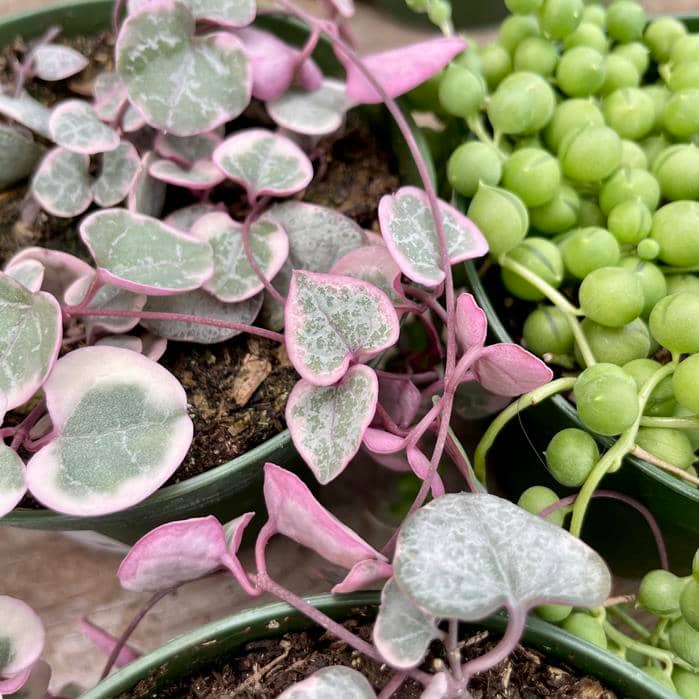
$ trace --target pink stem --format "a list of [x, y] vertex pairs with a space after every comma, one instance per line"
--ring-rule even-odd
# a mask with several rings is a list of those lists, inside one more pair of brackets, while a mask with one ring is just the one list
[[407, 672], [396, 672], [389, 680], [388, 682], [381, 691], [377, 698], [378, 699], [390, 699], [401, 687], [407, 677]]
[[294, 65], [293, 75], [296, 76], [302, 65], [313, 53], [320, 37], [320, 30], [316, 27], [312, 27], [311, 32], [303, 48], [299, 52], [295, 60]]
[[396, 424], [380, 403], [377, 403], [376, 409], [376, 413], [383, 423], [386, 430], [396, 435], [404, 437], [408, 434], [408, 430], [402, 428]]
[[16, 450], [21, 446], [29, 433], [46, 411], [46, 401], [42, 398], [24, 419], [21, 423], [14, 428], [14, 436], [11, 444], [11, 448]]
[[267, 576], [266, 555], [265, 557], [266, 548], [270, 539], [277, 534], [277, 531], [273, 524], [268, 520], [258, 534], [255, 545], [255, 559], [258, 575]]
[[429, 308], [445, 323], [447, 322], [447, 315], [445, 310], [431, 294], [422, 289], [406, 286], [405, 289], [406, 294], [415, 298]]
[[26, 439], [23, 443], [23, 447], [28, 451], [35, 452], [47, 445], [56, 438], [58, 431], [54, 428], [47, 434], [36, 440]]
[[419, 373], [396, 373], [378, 369], [373, 369], [379, 378], [384, 378], [390, 380], [407, 379], [416, 384], [432, 382], [440, 377], [437, 371], [430, 371]]
[[0, 439], [5, 439], [12, 436], [16, 433], [17, 429], [16, 427], [6, 427], [0, 429]]
[[222, 559], [223, 564], [231, 573], [246, 593], [250, 596], [255, 597], [260, 595], [261, 591], [254, 585], [252, 583], [246, 571], [245, 571], [237, 557], [226, 554]]
[[455, 464], [464, 478], [470, 491], [473, 493], [479, 492], [477, 486], [473, 479], [473, 474], [471, 466], [464, 458], [460, 450], [458, 449], [450, 435], [447, 436], [446, 450], [453, 463]]

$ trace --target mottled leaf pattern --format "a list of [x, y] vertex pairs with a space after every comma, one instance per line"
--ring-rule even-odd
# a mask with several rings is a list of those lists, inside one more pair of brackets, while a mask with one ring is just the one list
[[[22, 499], [27, 491], [24, 477], [24, 464], [15, 450], [4, 443], [0, 443], [0, 518], [10, 512]], [[2, 654], [0, 643], [0, 655]], [[2, 632], [0, 630], [0, 639]]]
[[[199, 20], [205, 20], [225, 26], [234, 27], [241, 27], [247, 25], [254, 19], [256, 10], [256, 0], [178, 0], [190, 10], [195, 18]], [[129, 14], [133, 14], [149, 4], [152, 0], [128, 0]]]
[[121, 510], [140, 502], [164, 483], [181, 463], [191, 443], [193, 428], [187, 413], [187, 397], [180, 383], [161, 365], [131, 351], [107, 346], [97, 346], [74, 350], [59, 360], [44, 387], [48, 412], [59, 436], [34, 454], [27, 465], [27, 484], [30, 491], [42, 504], [57, 511], [80, 516], [100, 515]]
[[222, 141], [221, 137], [215, 132], [210, 132], [188, 137], [180, 137], [160, 132], [156, 136], [155, 148], [160, 155], [176, 162], [183, 166], [190, 165], [199, 160], [210, 159], [215, 149]]
[[343, 666], [330, 666], [317, 671], [306, 679], [290, 687], [280, 694], [278, 699], [376, 699], [376, 695], [365, 676], [356, 670]]
[[31, 184], [32, 195], [45, 210], [57, 217], [71, 218], [85, 211], [92, 201], [92, 183], [89, 173], [89, 156], [69, 151], [62, 148], [55, 148], [46, 155], [38, 167]]
[[95, 99], [94, 106], [95, 112], [102, 121], [109, 122], [116, 120], [128, 98], [126, 88], [121, 79], [114, 71], [104, 71], [95, 78], [93, 91]]
[[0, 190], [4, 189], [30, 175], [33, 171], [43, 152], [43, 148], [32, 140], [30, 136], [23, 130], [12, 125], [0, 124]]
[[269, 114], [278, 125], [291, 131], [302, 134], [319, 136], [329, 134], [339, 129], [342, 124], [345, 112], [348, 107], [345, 84], [337, 80], [325, 79], [321, 87], [315, 91], [291, 90], [275, 100], [267, 103], [266, 107]]
[[117, 133], [101, 122], [98, 116], [90, 104], [82, 100], [68, 100], [55, 107], [49, 120], [49, 129], [52, 139], [57, 145], [73, 152], [91, 155], [112, 150], [118, 147], [120, 141]]
[[43, 649], [45, 638], [45, 631], [42, 622], [34, 610], [21, 600], [5, 595], [0, 595], [0, 618], [2, 622], [0, 629], [0, 677], [6, 677], [21, 673], [37, 661]]
[[487, 494], [465, 494], [443, 495], [411, 515], [400, 531], [393, 563], [395, 577], [402, 590], [424, 611], [439, 617], [471, 621], [483, 618], [503, 606], [525, 610], [541, 602], [587, 606], [599, 606], [610, 593], [611, 576], [602, 558], [588, 546], [561, 528], [503, 499]]
[[56, 81], [63, 80], [80, 72], [88, 65], [88, 60], [78, 51], [70, 47], [57, 44], [46, 44], [36, 47], [32, 52], [33, 63], [35, 74], [41, 79], [47, 81]]
[[378, 393], [378, 381], [373, 370], [363, 365], [358, 365], [350, 368], [340, 382], [332, 386], [318, 387], [303, 379], [296, 384], [288, 399], [286, 411], [286, 419], [294, 445], [321, 484], [329, 483], [341, 473], [359, 449], [364, 431], [371, 422], [375, 412]]
[[225, 175], [211, 161], [201, 160], [194, 163], [189, 167], [183, 167], [170, 160], [163, 159], [153, 162], [149, 170], [151, 176], [157, 179], [176, 186], [184, 187], [194, 190], [209, 189], [219, 184], [225, 179]]
[[0, 93], [0, 114], [9, 118], [15, 121], [47, 139], [51, 139], [51, 135], [49, 129], [49, 119], [52, 111], [23, 91], [19, 96], [15, 97]]
[[189, 232], [196, 221], [203, 216], [207, 214], [212, 213], [218, 210], [216, 206], [211, 204], [199, 203], [175, 211], [170, 214], [164, 219], [164, 223], [185, 232]]
[[387, 295], [394, 305], [408, 304], [408, 300], [397, 291], [402, 289], [400, 281], [401, 271], [388, 250], [384, 246], [368, 245], [349, 252], [336, 263], [329, 272], [333, 274], [345, 275], [368, 282], [379, 288]]
[[130, 211], [158, 218], [163, 210], [166, 192], [166, 184], [152, 177], [148, 171], [157, 158], [153, 152], [147, 152], [143, 157], [129, 193], [127, 205]]
[[33, 293], [40, 290], [44, 279], [45, 269], [43, 264], [37, 260], [29, 258], [19, 261], [7, 266], [4, 273], [19, 282], [31, 292]]
[[139, 168], [140, 160], [135, 147], [127, 141], [122, 141], [116, 149], [102, 154], [102, 161], [100, 173], [93, 185], [93, 196], [96, 203], [102, 207], [112, 207], [125, 199], [131, 190]]

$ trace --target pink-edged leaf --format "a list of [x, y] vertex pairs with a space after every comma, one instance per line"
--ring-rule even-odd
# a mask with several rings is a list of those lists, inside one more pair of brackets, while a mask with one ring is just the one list
[[121, 563], [116, 575], [124, 589], [141, 592], [165, 590], [202, 577], [218, 569], [227, 550], [223, 527], [215, 517], [209, 516], [166, 523], [154, 529], [136, 542]]
[[32, 293], [27, 288], [7, 275], [0, 272], [0, 392], [6, 400], [6, 409], [10, 410], [27, 402], [42, 385], [56, 360], [62, 339], [62, 321], [60, 307], [54, 297], [45, 292]]
[[331, 592], [334, 594], [346, 594], [361, 590], [378, 582], [391, 577], [392, 573], [392, 567], [388, 562], [374, 559], [366, 559], [355, 564], [344, 579], [332, 588]]
[[125, 199], [133, 187], [140, 165], [140, 159], [135, 147], [129, 141], [122, 141], [116, 149], [102, 154], [100, 174], [96, 179], [92, 187], [95, 202], [101, 207], [106, 208], [114, 206]]
[[473, 348], [483, 347], [485, 343], [487, 332], [487, 319], [485, 313], [477, 304], [472, 294], [468, 293], [461, 293], [457, 299], [456, 310], [456, 333], [463, 350], [467, 351]]
[[[256, 12], [256, 0], [180, 0], [192, 13], [196, 20], [205, 20], [212, 23], [234, 28], [246, 26], [254, 20]], [[153, 0], [129, 0], [128, 5], [129, 15], [137, 12], [148, 5]]]
[[122, 130], [126, 133], [134, 133], [147, 126], [147, 121], [141, 112], [135, 107], [133, 105], [129, 105], [125, 111], [121, 121]]
[[295, 270], [292, 276], [285, 312], [286, 341], [289, 357], [300, 375], [314, 385], [327, 386], [337, 382], [346, 372], [351, 363], [371, 358], [397, 341], [399, 330], [398, 317], [388, 297], [381, 291], [369, 283], [343, 276], [313, 273]]
[[84, 100], [69, 100], [61, 103], [53, 109], [49, 122], [49, 128], [52, 140], [58, 145], [72, 152], [90, 155], [113, 150], [118, 147], [120, 140], [116, 132], [101, 122], [91, 105]]
[[272, 463], [266, 463], [264, 469], [264, 494], [269, 516], [269, 522], [277, 532], [315, 551], [324, 559], [350, 570], [357, 562], [370, 558], [385, 561], [385, 557], [368, 544], [352, 530], [338, 520], [317, 502], [306, 485], [294, 474]]
[[128, 98], [126, 88], [117, 74], [112, 71], [104, 71], [95, 78], [93, 89], [94, 93], [94, 106], [95, 112], [102, 121], [107, 122], [111, 122], [115, 121], [121, 112]]
[[49, 121], [52, 111], [25, 92], [17, 96], [12, 96], [0, 93], [0, 114], [28, 128], [35, 133], [51, 140], [49, 128]]
[[378, 383], [375, 371], [363, 365], [357, 365], [350, 368], [340, 381], [333, 386], [319, 387], [303, 379], [297, 383], [289, 396], [286, 409], [286, 421], [295, 447], [321, 484], [327, 484], [341, 473], [359, 450], [364, 432], [373, 419], [378, 395]]
[[171, 213], [164, 219], [164, 223], [185, 232], [190, 232], [192, 227], [196, 221], [204, 215], [222, 210], [215, 205], [206, 203], [198, 203], [190, 206], [179, 209]]
[[127, 206], [130, 211], [155, 217], [159, 217], [163, 208], [166, 192], [166, 183], [151, 177], [149, 172], [150, 166], [158, 157], [152, 152], [148, 152], [142, 157], [140, 165], [128, 196]]
[[151, 176], [164, 182], [193, 190], [200, 190], [209, 189], [219, 184], [224, 180], [225, 176], [215, 164], [208, 160], [198, 160], [189, 167], [182, 167], [173, 161], [162, 159], [152, 163], [149, 170]]
[[[407, 449], [407, 458], [411, 468], [416, 475], [423, 481], [426, 479], [430, 468], [430, 462], [418, 447], [411, 447]], [[438, 473], [435, 474], [432, 480], [431, 489], [433, 497], [439, 497], [445, 493], [445, 487]]]
[[420, 407], [422, 398], [420, 390], [409, 380], [405, 378], [399, 378], [393, 379], [381, 377], [379, 381], [379, 402], [394, 422], [401, 427], [408, 427], [414, 420]]
[[230, 555], [235, 555], [239, 550], [245, 530], [248, 525], [253, 518], [255, 514], [254, 512], [248, 512], [230, 521], [223, 526], [227, 549]]
[[[415, 187], [403, 187], [394, 194], [382, 197], [379, 206], [379, 219], [382, 235], [392, 256], [404, 274], [417, 283], [432, 287], [439, 285], [445, 278], [441, 263], [439, 238], [426, 193]], [[449, 260], [453, 264], [484, 255], [488, 250], [487, 241], [473, 222], [452, 206], [440, 200], [439, 205], [442, 216], [442, 224], [447, 242]]]
[[0, 629], [1, 636], [0, 651], [0, 678], [9, 678], [24, 672], [31, 667], [39, 658], [43, 650], [45, 639], [45, 630], [40, 618], [28, 604], [12, 596], [0, 595], [0, 618], [2, 622]]
[[44, 265], [37, 260], [28, 258], [12, 264], [8, 264], [4, 270], [7, 275], [13, 278], [27, 288], [30, 292], [34, 293], [40, 290], [44, 279], [45, 269]]
[[363, 443], [369, 451], [378, 454], [392, 454], [400, 451], [405, 448], [405, 439], [386, 431], [370, 427], [366, 429], [363, 438]]
[[330, 271], [331, 274], [345, 275], [368, 282], [382, 290], [388, 297], [394, 305], [407, 304], [406, 300], [402, 293], [401, 271], [386, 247], [373, 245], [366, 245], [349, 252], [336, 262]]
[[[188, 293], [169, 296], [150, 296], [145, 308], [146, 311], [178, 313], [235, 323], [251, 324], [259, 313], [262, 303], [262, 295], [255, 296], [238, 303], [223, 303], [203, 290], [199, 289]], [[144, 320], [140, 323], [155, 334], [173, 341], [183, 341], [201, 344], [211, 344], [221, 342], [240, 334], [239, 330], [216, 327], [199, 323], [165, 320]]]
[[264, 129], [255, 129], [240, 130], [227, 139], [214, 151], [213, 158], [215, 163], [229, 178], [245, 187], [250, 201], [261, 195], [287, 196], [304, 189], [311, 181], [313, 174], [312, 164], [304, 152], [288, 138]]
[[16, 693], [23, 688], [30, 678], [33, 666], [31, 666], [18, 673], [13, 675], [5, 679], [4, 680], [0, 674], [0, 697]]
[[40, 164], [31, 182], [31, 193], [44, 210], [57, 217], [72, 218], [84, 212], [92, 202], [92, 182], [89, 172], [89, 156], [77, 153], [58, 147], [49, 151]]
[[192, 237], [151, 217], [134, 213], [123, 209], [106, 209], [89, 215], [80, 223], [80, 236], [92, 255], [104, 279], [115, 286], [139, 293], [151, 295], [168, 295], [196, 289], [212, 276], [213, 270], [213, 253], [210, 245]]
[[117, 71], [127, 88], [130, 100], [152, 127], [181, 136], [187, 136], [208, 131], [238, 116], [249, 103], [252, 84], [252, 72], [242, 43], [230, 33], [218, 32], [200, 36], [195, 34], [195, 19], [188, 7], [173, 0], [154, 0], [129, 15], [121, 27], [116, 45]]
[[142, 345], [141, 353], [148, 358], [156, 362], [162, 357], [166, 350], [168, 342], [166, 338], [157, 335], [150, 332], [144, 332], [140, 337]]
[[42, 660], [38, 660], [33, 665], [17, 675], [13, 676], [11, 680], [0, 680], [0, 695], [5, 695], [10, 694], [13, 699], [51, 699], [53, 695], [48, 692], [52, 673], [50, 665]]
[[163, 157], [171, 160], [182, 166], [192, 165], [199, 160], [210, 160], [214, 151], [222, 141], [221, 135], [214, 131], [186, 137], [180, 137], [160, 132], [156, 135], [155, 150]]
[[57, 44], [43, 44], [35, 48], [32, 53], [34, 71], [37, 77], [46, 81], [56, 81], [63, 80], [76, 74], [83, 70], [89, 63], [88, 59], [76, 50], [70, 47]]
[[[87, 617], [82, 617], [79, 623], [80, 628], [83, 634], [100, 650], [106, 655], [109, 656], [116, 646], [118, 642], [118, 638], [96, 624], [90, 621]], [[120, 650], [115, 661], [115, 667], [119, 668], [124, 666], [140, 657], [141, 653], [128, 644], [124, 644]]]
[[300, 90], [290, 90], [274, 100], [267, 102], [266, 106], [269, 116], [281, 127], [300, 134], [315, 136], [330, 134], [339, 129], [343, 122], [345, 113], [349, 107], [346, 96], [346, 87], [344, 83], [336, 80], [325, 79], [320, 87], [314, 91]]
[[344, 699], [376, 699], [376, 695], [366, 677], [358, 671], [342, 665], [336, 665], [322, 668], [303, 680], [291, 686], [279, 695], [277, 699], [322, 699], [340, 697]]
[[362, 449], [369, 457], [375, 463], [387, 469], [397, 473], [410, 473], [412, 470], [408, 462], [404, 451], [400, 451], [395, 453], [381, 454], [369, 451], [367, 447], [363, 445]]
[[[211, 278], [204, 284], [203, 288], [220, 300], [226, 302], [238, 302], [254, 296], [264, 289], [264, 285], [250, 265], [243, 246], [242, 225], [236, 222], [223, 212], [214, 212], [206, 215], [198, 219], [191, 229], [192, 235], [207, 243], [212, 247], [214, 256], [214, 272]], [[289, 245], [285, 230], [277, 223], [268, 219], [258, 219], [249, 228], [249, 242], [252, 255], [262, 273], [270, 280], [278, 273], [288, 256]]]
[[504, 396], [518, 396], [533, 390], [551, 381], [553, 377], [553, 372], [543, 361], [520, 346], [512, 343], [499, 343], [484, 348], [472, 366], [472, 373], [483, 387], [496, 394]]
[[476, 379], [462, 381], [457, 388], [454, 399], [454, 410], [462, 419], [473, 420], [489, 417], [500, 412], [510, 403], [510, 396], [504, 396], [493, 393], [484, 388]]
[[22, 499], [26, 493], [26, 486], [24, 474], [24, 464], [16, 452], [3, 442], [0, 442], [0, 518], [11, 512]]
[[[294, 78], [294, 71], [297, 63], [299, 52], [269, 32], [253, 27], [247, 27], [235, 32], [243, 44], [251, 62], [253, 79], [252, 94], [255, 98], [265, 101], [276, 99], [289, 89]], [[309, 58], [305, 60], [299, 72], [302, 86], [307, 89], [317, 89], [322, 81], [322, 74], [313, 60]]]
[[143, 353], [143, 344], [140, 337], [129, 335], [108, 335], [101, 338], [94, 343], [94, 346], [105, 346], [121, 348], [136, 352], [140, 354]]
[[121, 348], [102, 346], [77, 349], [59, 359], [43, 387], [49, 412], [57, 437], [34, 454], [27, 465], [27, 484], [30, 491], [42, 504], [57, 511], [80, 516], [93, 516], [119, 511], [140, 502], [162, 485], [181, 463], [191, 443], [193, 432], [192, 422], [187, 413], [187, 397], [180, 383], [165, 368], [141, 355]]
[[[392, 97], [398, 97], [424, 82], [443, 68], [457, 55], [465, 51], [466, 43], [460, 36], [436, 38], [399, 48], [376, 53], [363, 57], [363, 63], [381, 86]], [[352, 63], [346, 62], [348, 95], [357, 103], [374, 104], [383, 102], [383, 98], [369, 82], [362, 72]]]

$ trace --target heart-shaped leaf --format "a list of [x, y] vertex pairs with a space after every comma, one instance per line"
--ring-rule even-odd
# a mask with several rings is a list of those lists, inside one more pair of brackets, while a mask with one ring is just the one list
[[332, 594], [346, 594], [360, 590], [379, 581], [384, 580], [392, 576], [392, 567], [388, 562], [377, 560], [372, 558], [361, 561], [354, 565], [345, 578], [331, 589]]
[[146, 119], [141, 112], [132, 105], [129, 105], [122, 118], [121, 123], [122, 130], [126, 133], [133, 133], [138, 131], [147, 125]]
[[610, 573], [601, 557], [589, 547], [563, 529], [500, 498], [487, 494], [462, 494], [444, 495], [434, 500], [407, 519], [399, 533], [394, 560], [394, 575], [401, 588], [423, 611], [438, 617], [471, 621], [481, 619], [501, 607], [526, 610], [542, 602], [583, 606], [599, 606], [609, 594], [611, 587]]
[[364, 432], [363, 442], [369, 451], [378, 454], [392, 454], [400, 451], [405, 448], [405, 439], [386, 431], [370, 427]]
[[366, 244], [365, 234], [355, 222], [335, 210], [317, 205], [294, 201], [273, 205], [265, 214], [280, 223], [286, 232], [289, 240], [289, 258], [293, 268], [314, 272], [329, 272], [334, 265], [349, 252]]
[[[256, 318], [262, 303], [262, 296], [258, 295], [238, 303], [224, 303], [202, 290], [196, 290], [183, 294], [168, 296], [150, 297], [144, 310], [156, 312], [179, 313], [229, 322], [251, 324]], [[211, 344], [221, 342], [240, 334], [239, 330], [222, 328], [196, 323], [177, 321], [143, 319], [141, 324], [155, 334], [171, 340], [194, 342], [201, 344]]]
[[121, 79], [114, 71], [104, 71], [95, 78], [93, 89], [95, 98], [94, 105], [95, 112], [102, 121], [111, 122], [115, 121], [121, 112], [128, 98], [126, 88]]
[[35, 174], [31, 184], [32, 195], [46, 211], [55, 216], [66, 218], [72, 218], [84, 212], [92, 201], [92, 183], [89, 173], [89, 156], [69, 151], [62, 148], [55, 148], [45, 156]]
[[[15, 450], [0, 442], [0, 518], [13, 510], [16, 505], [21, 501], [26, 492], [26, 487], [24, 475], [24, 464]], [[0, 657], [2, 654], [0, 642]]]
[[92, 255], [104, 278], [112, 284], [135, 292], [156, 295], [172, 294], [195, 289], [201, 286], [213, 273], [213, 253], [209, 245], [192, 237], [153, 218], [121, 209], [107, 209], [92, 214], [83, 220], [80, 226], [80, 236]]
[[249, 201], [262, 195], [287, 196], [303, 189], [310, 183], [313, 175], [313, 168], [311, 162], [302, 150], [288, 138], [264, 129], [247, 129], [236, 133], [221, 144], [214, 152], [213, 160], [228, 177], [246, 188]]
[[25, 92], [15, 97], [0, 93], [0, 114], [13, 120], [47, 139], [51, 139], [51, 135], [49, 129], [49, 121], [52, 111], [33, 98]]
[[175, 211], [170, 214], [164, 219], [164, 223], [185, 232], [190, 232], [195, 222], [204, 215], [215, 212], [219, 210], [215, 205], [203, 203], [198, 203]]
[[53, 109], [49, 121], [49, 129], [52, 140], [58, 145], [72, 152], [90, 155], [113, 150], [118, 147], [120, 141], [117, 133], [100, 121], [99, 117], [91, 106], [85, 100], [70, 100], [63, 102]]
[[396, 378], [381, 377], [379, 381], [379, 391], [378, 400], [381, 405], [395, 423], [401, 427], [408, 427], [416, 416], [420, 406], [422, 398], [421, 392], [412, 381], [402, 377]]
[[518, 396], [533, 390], [551, 381], [553, 377], [553, 372], [543, 361], [518, 345], [510, 343], [498, 343], [484, 348], [473, 365], [471, 371], [482, 386], [493, 393], [505, 396]]
[[[403, 187], [394, 194], [382, 197], [379, 206], [379, 218], [381, 230], [388, 249], [404, 274], [414, 281], [425, 286], [434, 287], [441, 283], [445, 277], [442, 269], [439, 240], [431, 210], [425, 192], [415, 187]], [[453, 207], [440, 200], [439, 207], [442, 214], [442, 223], [448, 246], [448, 256], [452, 264], [484, 255], [488, 250], [487, 242], [476, 226], [467, 218]]]
[[297, 476], [274, 464], [266, 463], [264, 469], [264, 494], [270, 522], [275, 531], [313, 550], [327, 560], [350, 570], [357, 562], [367, 559], [385, 560], [385, 557], [375, 550], [352, 530], [337, 519], [317, 502], [306, 485]]
[[183, 166], [191, 165], [200, 160], [210, 160], [216, 147], [221, 143], [222, 139], [217, 132], [214, 131], [187, 137], [180, 137], [160, 132], [156, 135], [155, 147], [157, 152], [163, 157], [174, 161]]
[[278, 699], [376, 699], [376, 695], [365, 676], [356, 670], [345, 666], [337, 666], [323, 667], [304, 680], [293, 685], [280, 694]]
[[27, 484], [31, 493], [46, 506], [57, 511], [80, 516], [101, 515], [125, 509], [145, 499], [169, 478], [184, 458], [192, 440], [193, 426], [187, 414], [187, 398], [182, 386], [163, 366], [129, 350], [103, 346], [77, 349], [60, 358], [44, 386], [47, 408], [56, 432], [56, 438], [37, 452], [27, 464]]
[[158, 218], [163, 210], [166, 192], [166, 183], [152, 177], [149, 172], [150, 167], [158, 159], [153, 152], [147, 152], [143, 157], [129, 193], [127, 205], [129, 210], [135, 212]]
[[227, 550], [223, 527], [215, 517], [209, 516], [166, 523], [152, 530], [136, 542], [122, 561], [116, 574], [124, 589], [141, 592], [165, 590], [202, 577], [221, 567], [221, 560]]
[[44, 279], [45, 269], [42, 263], [37, 260], [27, 258], [6, 267], [5, 273], [20, 283], [32, 293], [36, 292], [40, 290]]
[[352, 361], [361, 361], [374, 356], [397, 341], [399, 330], [398, 316], [386, 295], [373, 285], [347, 277], [294, 270], [292, 277], [285, 313], [286, 340], [289, 357], [300, 375], [314, 385], [327, 386], [340, 381]]
[[6, 398], [6, 409], [10, 410], [21, 405], [31, 398], [44, 382], [56, 359], [62, 340], [61, 310], [54, 297], [44, 292], [33, 293], [6, 274], [0, 274], [0, 393]]
[[[108, 657], [119, 642], [119, 639], [108, 632], [88, 619], [84, 617], [79, 622], [81, 632], [100, 650]], [[118, 668], [122, 667], [140, 657], [141, 653], [128, 644], [124, 644], [121, 648], [113, 665]]]
[[303, 90], [291, 90], [274, 100], [267, 103], [266, 107], [270, 116], [279, 126], [300, 134], [316, 136], [329, 134], [339, 129], [342, 124], [345, 113], [348, 107], [345, 83], [336, 80], [325, 79], [320, 88], [310, 92]]
[[195, 37], [195, 20], [187, 6], [173, 0], [156, 0], [127, 18], [120, 31], [116, 47], [117, 71], [127, 88], [130, 99], [153, 127], [182, 137], [208, 131], [240, 114], [250, 101], [252, 77], [248, 59], [240, 42], [230, 34], [223, 32]]
[[13, 125], [5, 124], [0, 124], [0, 190], [3, 190], [30, 175], [34, 170], [43, 152], [43, 148], [32, 140], [31, 136], [25, 131]]
[[[391, 97], [397, 97], [418, 86], [447, 65], [457, 55], [465, 51], [466, 43], [460, 36], [436, 38], [402, 47], [373, 54], [363, 57], [363, 63], [374, 78]], [[374, 104], [383, 102], [383, 98], [354, 63], [348, 61], [345, 63], [347, 72], [347, 90], [349, 97], [357, 103]]]
[[33, 65], [36, 76], [45, 81], [56, 81], [63, 80], [80, 72], [88, 65], [89, 61], [83, 55], [73, 48], [57, 44], [45, 44], [36, 47], [32, 52]]
[[477, 304], [473, 296], [469, 293], [461, 293], [457, 299], [456, 310], [456, 333], [459, 341], [464, 351], [467, 351], [473, 348], [484, 346], [487, 333], [487, 319], [485, 313]]
[[161, 181], [181, 187], [197, 190], [209, 189], [219, 184], [224, 180], [225, 176], [215, 164], [208, 160], [201, 160], [194, 163], [189, 167], [183, 167], [170, 160], [163, 159], [153, 162], [149, 170], [151, 176]]
[[[214, 212], [198, 219], [191, 229], [192, 235], [210, 244], [214, 252], [214, 274], [202, 287], [220, 300], [226, 302], [235, 302], [242, 301], [261, 292], [264, 285], [250, 265], [243, 246], [242, 225], [232, 220], [225, 212]], [[249, 236], [250, 249], [258, 266], [267, 279], [273, 279], [287, 259], [288, 253], [288, 239], [280, 225], [273, 221], [262, 219], [250, 225]]]
[[[254, 20], [256, 11], [256, 0], [178, 0], [189, 9], [197, 20], [203, 20], [229, 27], [242, 27], [248, 25]], [[129, 0], [128, 5], [129, 14], [133, 14], [149, 4], [153, 0]]]
[[125, 199], [131, 190], [135, 180], [140, 164], [140, 159], [134, 146], [129, 141], [122, 141], [116, 149], [102, 154], [102, 163], [100, 173], [92, 187], [94, 199], [99, 206], [105, 208], [114, 206]]
[[34, 610], [21, 600], [5, 595], [0, 595], [0, 617], [2, 624], [0, 631], [0, 677], [10, 677], [20, 673], [31, 667], [38, 659], [43, 649], [45, 640], [45, 632], [43, 624]]
[[341, 473], [360, 448], [364, 431], [373, 420], [378, 394], [378, 381], [373, 370], [363, 365], [357, 365], [349, 369], [340, 382], [333, 386], [319, 387], [303, 379], [297, 383], [289, 396], [286, 409], [286, 420], [294, 445], [321, 484], [329, 483]]
[[384, 659], [392, 666], [399, 669], [409, 669], [415, 667], [421, 663], [432, 641], [442, 636], [436, 625], [436, 618], [421, 611], [408, 596], [403, 593], [394, 579], [389, 579], [382, 591], [380, 608], [374, 625], [373, 634], [374, 643]]

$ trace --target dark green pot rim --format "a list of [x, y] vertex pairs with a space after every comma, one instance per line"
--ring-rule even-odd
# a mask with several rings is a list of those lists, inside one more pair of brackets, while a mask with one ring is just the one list
[[[133, 662], [82, 695], [80, 699], [112, 699], [131, 689], [141, 680], [160, 669], [158, 677], [166, 682], [174, 681], [187, 673], [178, 669], [188, 665], [191, 658], [205, 648], [210, 663], [215, 661], [216, 653], [210, 651], [226, 639], [236, 635], [238, 646], [252, 640], [277, 637], [291, 630], [299, 630], [312, 625], [300, 613], [285, 604], [277, 603], [247, 610], [203, 626], [182, 635]], [[536, 617], [529, 617], [522, 640], [526, 645], [545, 654], [550, 659], [567, 664], [582, 673], [593, 676], [621, 695], [633, 699], [677, 699], [677, 695], [660, 684], [633, 665]], [[339, 621], [350, 617], [358, 608], [378, 606], [379, 592], [365, 592], [342, 596], [322, 595], [307, 598], [308, 603]], [[497, 613], [474, 626], [502, 633], [506, 626], [506, 616]], [[224, 652], [235, 652], [230, 642]]]

